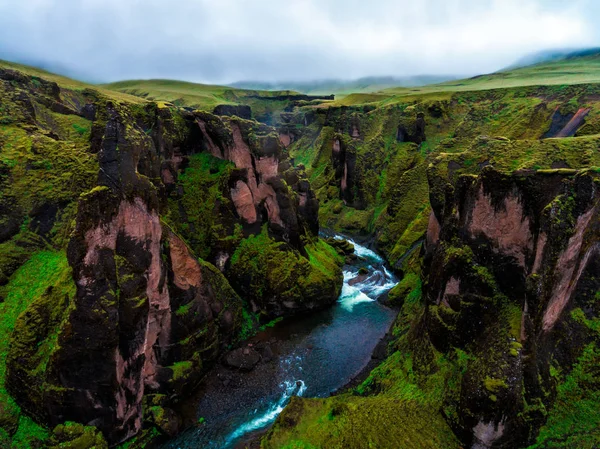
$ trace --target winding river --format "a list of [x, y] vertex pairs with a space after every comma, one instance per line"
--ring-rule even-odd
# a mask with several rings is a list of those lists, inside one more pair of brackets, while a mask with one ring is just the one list
[[[206, 448], [233, 448], [243, 439], [273, 423], [293, 395], [308, 397], [326, 397], [352, 380], [368, 363], [375, 347], [388, 330], [396, 314], [376, 300], [391, 289], [397, 281], [385, 266], [383, 259], [371, 250], [348, 239], [355, 245], [358, 261], [343, 266], [344, 282], [339, 300], [333, 307], [305, 317], [288, 319], [261, 332], [248, 343], [256, 348], [268, 349], [269, 357], [258, 364], [253, 371], [246, 373], [234, 372], [219, 365], [210, 372], [195, 401], [199, 424], [183, 433], [163, 446], [170, 449]], [[368, 269], [368, 274], [359, 276], [360, 267]]]

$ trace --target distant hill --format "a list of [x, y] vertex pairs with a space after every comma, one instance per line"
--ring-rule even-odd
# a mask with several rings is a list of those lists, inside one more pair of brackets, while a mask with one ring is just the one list
[[151, 101], [160, 101], [170, 103], [176, 106], [211, 111], [217, 106], [228, 105], [243, 105], [251, 107], [251, 116], [266, 123], [271, 123], [285, 108], [295, 104], [307, 104], [313, 101], [319, 104], [333, 98], [319, 98], [291, 90], [274, 90], [242, 89], [229, 86], [212, 85], [173, 80], [155, 79], [153, 80], [130, 80], [101, 85], [103, 88], [126, 94], [133, 95]]
[[459, 78], [455, 76], [433, 75], [419, 75], [421, 76], [397, 77], [389, 76], [379, 77], [375, 76], [371, 77], [365, 77], [353, 80], [330, 79], [301, 82], [286, 81], [276, 82], [246, 81], [235, 82], [231, 84], [232, 87], [244, 89], [254, 89], [274, 91], [275, 90], [291, 90], [311, 95], [362, 93], [376, 92], [385, 89], [393, 87], [418, 87], [432, 84], [436, 84], [457, 79]]
[[364, 98], [361, 94], [349, 95], [336, 103], [349, 104], [383, 101], [392, 97], [403, 97], [464, 91], [471, 91], [532, 86], [564, 85], [585, 84], [600, 84], [600, 49], [584, 49], [586, 50], [571, 51], [561, 54], [548, 52], [530, 60], [537, 60], [541, 57], [550, 59], [549, 61], [539, 62], [522, 67], [509, 68], [498, 72], [428, 86], [410, 88], [394, 87], [378, 93], [374, 98]]
[[173, 80], [157, 79], [149, 80], [129, 80], [101, 85], [105, 88], [133, 95], [154, 101], [163, 101], [170, 102], [177, 106], [210, 109], [221, 104], [239, 104], [244, 102], [239, 100], [257, 97], [267, 98], [291, 95], [300, 95], [300, 93], [289, 90], [271, 91], [265, 91], [246, 89], [239, 89], [229, 86], [213, 85]]
[[61, 87], [74, 90], [95, 89], [108, 97], [133, 103], [139, 103], [144, 101], [138, 97], [132, 96], [125, 93], [95, 85], [50, 72], [44, 69], [28, 65], [13, 62], [0, 59], [0, 69], [16, 70], [25, 74], [36, 77], [43, 78], [49, 81], [55, 82]]
[[600, 54], [600, 48], [595, 48], [575, 49], [572, 48], [568, 49], [555, 49], [547, 50], [527, 55], [501, 71], [512, 70], [542, 63], [546, 63], [563, 60], [578, 58]]

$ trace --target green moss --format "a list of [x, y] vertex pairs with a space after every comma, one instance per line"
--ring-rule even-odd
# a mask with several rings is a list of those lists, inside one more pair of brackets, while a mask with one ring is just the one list
[[600, 445], [600, 379], [597, 368], [600, 361], [600, 351], [594, 342], [586, 346], [581, 356], [571, 372], [557, 388], [557, 396], [544, 427], [540, 431], [536, 443], [529, 449], [554, 448], [574, 448], [591, 449]]
[[233, 284], [249, 300], [253, 300], [258, 304], [262, 304], [275, 296], [279, 303], [291, 302], [304, 305], [321, 303], [326, 304], [336, 299], [341, 285], [341, 265], [343, 260], [334, 249], [321, 240], [306, 243], [305, 249], [308, 257], [304, 257], [296, 250], [284, 243], [276, 242], [269, 237], [265, 226], [260, 234], [243, 240], [231, 258], [230, 273]]
[[[263, 449], [280, 448], [302, 448], [361, 449], [367, 447], [389, 447], [390, 443], [395, 444], [409, 444], [413, 447], [428, 448], [457, 448], [461, 446], [441, 416], [433, 410], [421, 407], [411, 401], [400, 401], [391, 397], [356, 397], [346, 394], [327, 399], [305, 399], [294, 397], [274, 425], [272, 429], [262, 443]], [[329, 419], [330, 414], [336, 418]]]
[[484, 381], [484, 385], [487, 390], [492, 393], [496, 393], [501, 389], [503, 389], [507, 387], [507, 385], [505, 381], [501, 379], [495, 379], [487, 377]]
[[30, 418], [22, 415], [19, 420], [19, 426], [17, 432], [12, 437], [12, 447], [22, 449], [36, 449], [45, 445], [50, 435], [48, 431], [36, 423]]
[[92, 188], [95, 182], [98, 166], [95, 155], [88, 153], [89, 143], [85, 142], [60, 142], [42, 135], [29, 135], [21, 128], [9, 126], [0, 126], [0, 145], [2, 149], [1, 160], [11, 168], [11, 182], [10, 191], [3, 190], [3, 195], [9, 195], [15, 199], [23, 210], [29, 210], [34, 206], [47, 203], [54, 204], [75, 200], [79, 194]]
[[[504, 314], [504, 318], [508, 321], [510, 327], [509, 330], [509, 335], [516, 340], [519, 340], [520, 340], [521, 336], [522, 312], [522, 308], [518, 305], [508, 303], [503, 309]], [[515, 341], [510, 344], [516, 349], [521, 349], [521, 344]]]
[[173, 371], [173, 375], [172, 379], [175, 381], [186, 378], [189, 374], [194, 368], [192, 361], [181, 361], [175, 363], [169, 367]]
[[[591, 330], [600, 335], [600, 319], [588, 319], [587, 317], [581, 308], [575, 308], [571, 313], [571, 318], [577, 322], [584, 325]], [[595, 295], [598, 296], [598, 294]], [[598, 298], [595, 299], [598, 300]]]
[[50, 449], [62, 449], [66, 448], [77, 449], [108, 449], [108, 445], [103, 436], [95, 427], [89, 426], [85, 426], [81, 424], [73, 422], [66, 422], [55, 427], [53, 431], [53, 435], [49, 442]]
[[244, 307], [242, 310], [242, 324], [241, 329], [239, 335], [239, 340], [246, 340], [251, 337], [255, 334], [258, 328], [258, 319], [256, 315], [249, 311]]
[[223, 194], [228, 189], [227, 184], [230, 172], [233, 168], [233, 164], [205, 153], [191, 155], [189, 165], [183, 173], [179, 175], [177, 182], [181, 186], [183, 194], [179, 197], [170, 197], [169, 202], [169, 211], [164, 218], [172, 228], [184, 237], [198, 257], [206, 259], [210, 254], [211, 248], [221, 241], [235, 237], [240, 238], [239, 234], [231, 232], [219, 222], [219, 207], [230, 203], [228, 196]]
[[420, 299], [422, 293], [421, 290], [421, 280], [419, 276], [414, 273], [409, 273], [393, 288], [390, 291], [388, 295], [388, 299], [391, 305], [398, 306], [402, 306], [406, 300], [410, 302]]
[[317, 449], [317, 446], [314, 446], [311, 444], [303, 441], [295, 440], [285, 444], [281, 449]]
[[369, 229], [369, 225], [373, 217], [373, 210], [359, 210], [351, 208], [346, 208], [341, 215], [338, 225], [343, 231], [358, 233], [363, 233]]
[[275, 319], [274, 319], [263, 325], [259, 328], [260, 331], [264, 331], [265, 330], [268, 328], [272, 328], [283, 320], [283, 317], [279, 317]]
[[90, 191], [84, 192], [79, 196], [82, 197], [87, 197], [88, 195], [92, 196], [100, 192], [106, 191], [110, 190], [110, 188], [106, 186], [100, 185], [102, 186], [96, 186], [92, 189]]
[[[7, 392], [5, 384], [7, 358], [11, 336], [30, 342], [22, 348], [27, 352], [20, 351], [18, 356], [25, 360], [25, 354], [36, 354], [29, 361], [34, 378], [42, 371], [56, 343], [56, 334], [51, 332], [46, 339], [34, 342], [28, 340], [28, 336], [35, 338], [33, 334], [40, 330], [28, 327], [23, 328], [23, 332], [13, 335], [19, 317], [28, 307], [36, 301], [44, 301], [45, 295], [50, 286], [53, 293], [60, 297], [74, 295], [74, 285], [70, 276], [70, 270], [64, 253], [48, 252], [39, 252], [32, 256], [11, 278], [9, 284], [5, 287], [6, 293], [5, 301], [0, 304], [0, 313], [3, 318], [0, 324], [0, 402], [3, 406], [4, 412], [16, 417], [20, 414], [19, 408]], [[30, 447], [29, 438], [44, 439], [47, 435], [46, 430], [35, 424], [29, 417], [21, 416], [18, 422], [18, 428], [13, 440], [22, 443], [24, 448]], [[55, 312], [59, 317], [64, 310], [59, 308]], [[51, 323], [41, 322], [41, 326], [51, 326]], [[35, 384], [30, 386], [35, 389]], [[16, 345], [13, 340], [12, 346]]]

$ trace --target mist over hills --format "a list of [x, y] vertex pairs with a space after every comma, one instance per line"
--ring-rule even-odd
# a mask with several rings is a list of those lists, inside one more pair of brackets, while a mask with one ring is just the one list
[[544, 63], [583, 57], [592, 56], [600, 54], [600, 47], [595, 47], [591, 48], [584, 48], [576, 49], [572, 48], [558, 49], [550, 49], [530, 54], [527, 55], [519, 59], [513, 64], [503, 69], [502, 71], [514, 69]]
[[455, 80], [462, 77], [447, 75], [435, 75], [404, 76], [399, 77], [395, 76], [374, 76], [364, 77], [352, 80], [336, 79], [329, 79], [309, 81], [282, 81], [278, 82], [248, 81], [241, 81], [230, 84], [230, 86], [243, 89], [262, 90], [291, 90], [307, 94], [349, 93], [354, 92], [371, 92], [393, 87], [419, 87], [431, 84], [436, 84]]

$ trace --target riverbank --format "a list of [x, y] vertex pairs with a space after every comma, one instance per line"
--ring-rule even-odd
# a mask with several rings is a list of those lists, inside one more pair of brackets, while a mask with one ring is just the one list
[[232, 448], [251, 444], [276, 418], [293, 395], [308, 397], [326, 397], [346, 386], [372, 362], [373, 353], [395, 318], [396, 312], [376, 300], [395, 285], [396, 279], [385, 266], [383, 259], [364, 246], [354, 243], [356, 258], [343, 267], [344, 283], [341, 296], [333, 307], [313, 314], [282, 321], [264, 329], [238, 349], [241, 353], [258, 354], [259, 360], [250, 371], [247, 366], [236, 369], [219, 364], [208, 374], [199, 390], [189, 402], [196, 405], [195, 425], [162, 447], [173, 449], [198, 448]]

